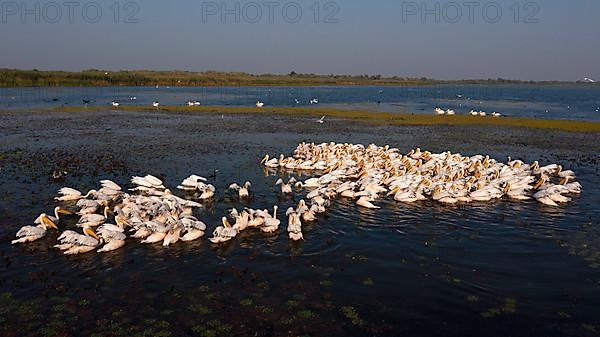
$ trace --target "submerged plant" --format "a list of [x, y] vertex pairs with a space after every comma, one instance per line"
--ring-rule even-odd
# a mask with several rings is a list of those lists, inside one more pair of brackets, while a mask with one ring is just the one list
[[342, 314], [348, 319], [351, 320], [352, 324], [357, 325], [362, 325], [363, 323], [358, 314], [355, 308], [351, 306], [342, 306], [340, 310], [341, 310]]

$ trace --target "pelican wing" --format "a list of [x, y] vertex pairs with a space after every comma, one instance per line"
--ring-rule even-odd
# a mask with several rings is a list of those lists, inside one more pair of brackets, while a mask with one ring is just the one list
[[19, 238], [31, 236], [41, 236], [45, 235], [46, 231], [45, 229], [40, 227], [34, 226], [24, 226], [16, 233], [16, 237]]

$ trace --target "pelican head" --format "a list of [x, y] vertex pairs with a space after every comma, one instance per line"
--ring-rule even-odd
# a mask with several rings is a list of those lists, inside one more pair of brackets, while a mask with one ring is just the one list
[[93, 237], [99, 241], [101, 241], [101, 240], [97, 235], [94, 230], [89, 227], [85, 227], [84, 230], [83, 230], [86, 235]]
[[546, 178], [545, 177], [541, 177], [538, 181], [533, 187], [533, 189], [538, 189], [546, 182]]
[[58, 229], [57, 225], [50, 219], [47, 215], [43, 214], [40, 219], [43, 226], [47, 228]]
[[225, 228], [231, 228], [232, 226], [226, 217], [222, 217], [222, 223]]
[[538, 161], [534, 161], [530, 166], [530, 169], [533, 170], [537, 170], [539, 168], [539, 164]]
[[268, 154], [266, 154], [262, 159], [260, 163], [262, 164], [266, 163], [270, 159]]
[[508, 193], [511, 189], [511, 183], [507, 182], [504, 187], [502, 191], [504, 194]]

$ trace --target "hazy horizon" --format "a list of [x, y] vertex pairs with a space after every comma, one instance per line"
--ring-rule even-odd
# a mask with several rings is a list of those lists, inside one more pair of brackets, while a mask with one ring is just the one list
[[28, 3], [24, 9], [22, 3], [4, 2], [0, 11], [0, 39], [3, 51], [0, 63], [1, 68], [79, 71], [86, 69], [121, 70], [165, 70], [243, 72], [255, 74], [286, 74], [290, 72], [323, 74], [354, 75], [362, 74], [407, 77], [424, 77], [443, 80], [478, 79], [549, 80], [576, 81], [587, 77], [600, 80], [598, 28], [595, 15], [600, 12], [600, 1], [576, 0], [569, 3], [553, 0], [541, 2], [518, 2], [518, 9], [511, 3], [492, 2], [410, 1], [400, 2], [381, 0], [375, 3], [359, 0], [306, 3], [287, 1], [279, 2], [217, 1], [165, 3], [151, 0], [143, 2], [118, 2], [119, 11], [113, 5], [90, 2], [75, 2], [71, 9], [62, 3], [46, 1]]

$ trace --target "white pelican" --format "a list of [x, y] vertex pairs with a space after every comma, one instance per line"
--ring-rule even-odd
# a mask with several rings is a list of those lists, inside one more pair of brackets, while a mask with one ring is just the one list
[[235, 237], [236, 237], [238, 233], [236, 229], [231, 225], [226, 217], [222, 217], [222, 226], [218, 226], [213, 232], [213, 237], [208, 239], [213, 243], [220, 243], [229, 241]]
[[314, 98], [310, 100], [310, 104], [312, 105], [320, 103], [318, 102], [320, 101], [316, 98]]
[[196, 218], [192, 216], [187, 216], [183, 218], [182, 217], [181, 221], [184, 226], [184, 234], [181, 238], [181, 241], [186, 242], [193, 241], [205, 235], [206, 228], [206, 224]]
[[479, 116], [479, 112], [472, 110], [469, 112], [471, 116]]
[[125, 245], [126, 236], [123, 232], [123, 230], [121, 227], [111, 224], [103, 224], [102, 226], [98, 227], [97, 232], [103, 243], [107, 243], [96, 252], [107, 252], [117, 250]]
[[501, 117], [501, 114], [497, 112], [493, 112], [490, 114], [494, 117]]
[[112, 101], [111, 104], [113, 107], [119, 107], [120, 105], [121, 104], [117, 101]]
[[437, 115], [443, 115], [447, 112], [446, 111], [438, 107], [437, 106], [434, 110], [434, 113]]
[[187, 191], [195, 191], [200, 189], [205, 182], [207, 182], [207, 179], [203, 177], [196, 175], [192, 175], [187, 178], [183, 180], [181, 184], [176, 188]]
[[289, 238], [294, 241], [303, 240], [302, 227], [301, 218], [301, 212], [291, 207], [287, 210], [286, 214], [288, 217], [288, 225], [287, 229]]
[[237, 190], [240, 198], [245, 198], [249, 197], [249, 188], [251, 185], [252, 184], [248, 181], [246, 181], [243, 186], [241, 186], [236, 183], [231, 184], [229, 187], [229, 189]]
[[74, 213], [66, 209], [59, 207], [55, 207], [54, 210], [54, 216], [48, 216], [47, 214], [43, 213], [41, 214], [35, 219], [34, 224], [39, 225], [37, 224], [41, 224], [43, 219], [45, 218], [49, 220], [56, 225], [59, 223], [60, 219], [60, 214], [70, 215]]
[[153, 101], [152, 104], [153, 107], [158, 108], [160, 106], [160, 102], [158, 101]]
[[91, 228], [85, 227], [82, 234], [69, 230], [63, 232], [57, 239], [60, 243], [60, 244], [53, 246], [61, 250], [62, 250], [64, 255], [72, 255], [86, 253], [91, 251], [98, 247], [101, 243], [101, 240]]
[[262, 108], [265, 104], [263, 102], [259, 101], [257, 101], [255, 105], [257, 106], [255, 107]]
[[77, 226], [82, 227], [96, 227], [101, 225], [106, 222], [110, 209], [107, 205], [104, 209], [104, 210], [103, 214], [85, 214], [81, 216], [78, 222]]
[[446, 112], [446, 115], [455, 115], [455, 111], [451, 109], [448, 109], [444, 112]]
[[279, 227], [280, 223], [280, 219], [277, 219], [277, 213], [278, 207], [276, 204], [273, 208], [273, 216], [270, 216], [267, 211], [263, 213], [265, 217], [264, 220], [263, 226], [261, 228], [262, 231], [268, 233], [272, 233], [276, 231]]
[[57, 225], [47, 217], [42, 217], [40, 223], [36, 226], [23, 226], [16, 234], [17, 239], [12, 241], [11, 244], [29, 243], [45, 237], [49, 228], [57, 229]]
[[292, 177], [292, 178], [289, 179], [288, 183], [284, 183], [283, 179], [281, 179], [281, 178], [277, 180], [276, 185], [281, 185], [281, 190], [282, 194], [291, 194], [292, 192], [292, 186], [296, 181], [296, 179]]
[[90, 195], [83, 196], [81, 192], [75, 189], [67, 187], [62, 187], [58, 192], [58, 196], [54, 198], [56, 199], [54, 200], [61, 201], [74, 201], [78, 200], [82, 198], [86, 198]]
[[371, 209], [380, 209], [381, 207], [375, 205], [370, 202], [375, 200], [374, 199], [368, 196], [361, 196], [356, 203], [359, 206]]
[[276, 158], [270, 159], [269, 155], [268, 154], [264, 156], [260, 163], [263, 164], [267, 167], [276, 168], [274, 167], [279, 167], [279, 160]]
[[486, 116], [486, 112], [484, 111], [479, 111], [478, 114], [480, 116]]

